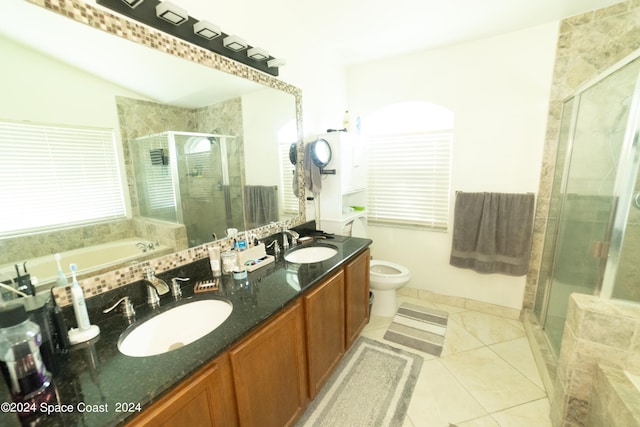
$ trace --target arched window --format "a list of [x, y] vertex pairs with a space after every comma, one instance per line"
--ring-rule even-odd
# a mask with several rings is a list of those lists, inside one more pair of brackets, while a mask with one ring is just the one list
[[362, 121], [362, 130], [367, 145], [368, 173], [367, 205], [369, 222], [394, 225], [418, 226], [446, 232], [448, 225], [452, 142], [453, 138], [453, 112], [441, 106], [424, 102], [405, 102], [387, 106], [365, 117]]

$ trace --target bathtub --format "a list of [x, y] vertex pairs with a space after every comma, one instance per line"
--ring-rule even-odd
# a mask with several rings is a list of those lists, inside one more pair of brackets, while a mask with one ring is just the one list
[[[143, 239], [134, 237], [103, 244], [82, 248], [60, 253], [61, 257], [61, 266], [70, 283], [71, 275], [69, 264], [76, 263], [78, 270], [78, 278], [81, 279], [106, 272], [117, 266], [126, 265], [162, 256], [172, 252], [172, 248], [163, 245], [144, 251], [136, 244], [141, 242], [148, 246], [150, 242]], [[56, 282], [57, 274], [57, 265], [54, 254], [26, 260], [26, 267], [29, 274], [38, 278], [38, 285], [48, 285]], [[0, 267], [0, 281], [7, 283], [8, 276], [15, 278], [16, 272], [13, 264], [6, 264]], [[22, 266], [19, 270], [22, 274]]]

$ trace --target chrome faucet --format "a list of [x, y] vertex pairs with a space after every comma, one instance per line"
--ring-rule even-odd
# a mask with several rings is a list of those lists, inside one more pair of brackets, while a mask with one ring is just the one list
[[147, 242], [149, 243], [141, 242], [137, 242], [136, 245], [138, 247], [144, 252], [148, 250], [153, 250], [158, 247], [159, 247], [160, 243], [156, 240], [155, 242]]
[[[282, 230], [283, 240], [283, 250], [286, 251], [289, 249], [289, 246], [294, 247], [297, 245], [297, 240], [300, 236], [299, 235], [296, 231], [285, 228]], [[289, 243], [287, 235], [291, 236], [291, 245], [289, 245]]]
[[128, 320], [132, 319], [135, 315], [135, 311], [133, 305], [128, 296], [125, 296], [120, 299], [114, 304], [110, 307], [103, 310], [103, 313], [109, 313], [122, 303], [123, 310], [123, 314]]
[[154, 270], [150, 268], [146, 268], [144, 272], [144, 278], [145, 284], [147, 288], [147, 303], [153, 308], [157, 308], [160, 304], [160, 296], [167, 294], [169, 291], [169, 286], [163, 280], [156, 277]]

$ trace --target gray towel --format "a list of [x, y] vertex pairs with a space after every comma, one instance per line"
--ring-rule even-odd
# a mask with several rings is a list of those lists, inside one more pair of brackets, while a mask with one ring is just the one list
[[246, 228], [256, 228], [272, 222], [278, 222], [278, 216], [277, 187], [273, 186], [245, 186], [244, 193], [244, 200], [246, 220]]
[[534, 194], [490, 193], [469, 193], [457, 192], [455, 204], [452, 249], [449, 263], [456, 267], [472, 269], [481, 273], [499, 273], [516, 276], [527, 274], [530, 253], [535, 200]]
[[321, 172], [319, 167], [314, 163], [312, 158], [311, 151], [312, 143], [305, 144], [303, 167], [304, 171], [305, 186], [312, 194], [316, 195], [320, 193], [322, 185], [321, 180]]

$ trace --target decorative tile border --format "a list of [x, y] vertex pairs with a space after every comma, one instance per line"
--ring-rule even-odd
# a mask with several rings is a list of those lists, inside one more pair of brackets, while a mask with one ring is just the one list
[[[175, 38], [159, 31], [79, 0], [25, 0], [80, 23], [125, 39], [204, 65], [213, 69], [229, 73], [293, 95], [295, 99], [298, 134], [298, 158], [303, 159], [304, 153], [302, 123], [302, 91], [298, 88], [274, 77], [215, 53]], [[207, 257], [208, 253], [207, 248], [215, 244], [210, 243], [131, 266], [114, 270], [97, 276], [82, 280], [80, 283], [87, 297], [93, 296], [143, 279], [143, 269], [150, 267], [158, 273]], [[299, 202], [299, 213], [298, 217], [252, 230], [260, 239], [280, 231], [284, 226], [291, 227], [304, 222], [306, 205], [303, 196]], [[54, 289], [55, 299], [62, 307], [71, 303], [70, 287]], [[298, 176], [299, 194], [304, 194], [304, 177], [301, 168], [298, 168]], [[229, 238], [214, 242], [225, 249], [230, 247]]]

